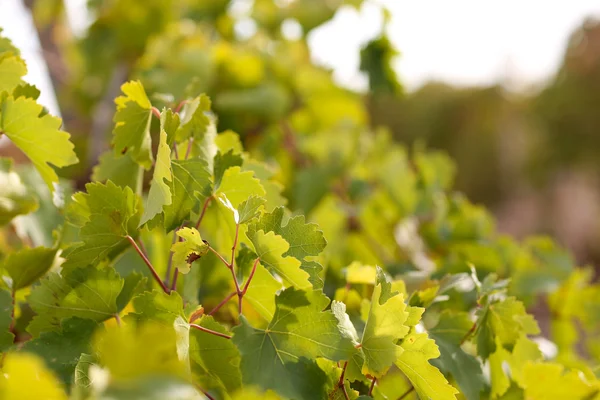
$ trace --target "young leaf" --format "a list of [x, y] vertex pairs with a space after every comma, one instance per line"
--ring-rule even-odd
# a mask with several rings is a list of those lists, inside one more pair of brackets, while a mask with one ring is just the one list
[[123, 84], [121, 88], [124, 95], [115, 99], [116, 107], [116, 112], [114, 118], [115, 126], [113, 132], [113, 142], [115, 155], [129, 153], [135, 161], [146, 169], [151, 168], [153, 159], [150, 132], [152, 113], [152, 106], [148, 98], [142, 85], [139, 81], [131, 81]]
[[27, 73], [27, 69], [25, 63], [20, 57], [9, 52], [2, 52], [0, 55], [0, 93], [4, 91], [11, 93], [16, 87], [22, 83], [22, 77]]
[[597, 399], [598, 393], [600, 393], [600, 381], [591, 382], [582, 379], [581, 374], [574, 370], [565, 373], [563, 365], [554, 363], [527, 363], [523, 370], [523, 385], [526, 399], [537, 400], [588, 399]]
[[206, 132], [211, 123], [211, 122], [207, 114], [210, 111], [211, 105], [210, 99], [205, 95], [201, 95], [191, 101], [188, 101], [184, 106], [181, 113], [181, 125], [176, 134], [176, 141], [179, 143], [190, 138], [201, 139]]
[[60, 168], [77, 163], [78, 159], [73, 150], [74, 146], [69, 140], [70, 134], [60, 130], [61, 120], [48, 114], [41, 116], [42, 107], [33, 100], [24, 97], [16, 98], [8, 97], [2, 101], [0, 111], [0, 131], [7, 135], [11, 140], [33, 163], [52, 193], [58, 181], [58, 176], [50, 164]]
[[46, 273], [52, 265], [57, 252], [56, 248], [35, 247], [37, 248], [24, 248], [17, 252], [11, 253], [3, 260], [2, 265], [12, 280], [12, 289], [17, 290], [29, 286]]
[[87, 352], [91, 351], [90, 341], [95, 330], [98, 325], [95, 321], [77, 318], [76, 317], [65, 320], [61, 323], [60, 331], [43, 332], [39, 337], [28, 342], [22, 347], [22, 351], [34, 353], [41, 357], [45, 360], [47, 366], [53, 370], [66, 385], [70, 385], [72, 376], [79, 361], [81, 353]]
[[198, 231], [194, 228], [183, 228], [177, 231], [177, 236], [185, 240], [176, 242], [171, 248], [173, 252], [173, 264], [181, 273], [186, 274], [190, 271], [191, 264], [198, 259], [207, 253], [209, 247], [207, 243], [203, 241]]
[[207, 163], [203, 160], [198, 158], [188, 160], [172, 161], [173, 179], [171, 184], [172, 200], [172, 204], [168, 205], [163, 208], [164, 212], [164, 226], [166, 231], [171, 231], [182, 224], [182, 222], [189, 217], [191, 210], [195, 208], [197, 204], [205, 200], [211, 193], [210, 174]]
[[139, 166], [132, 158], [126, 155], [116, 154], [111, 150], [108, 150], [99, 157], [99, 162], [93, 169], [91, 178], [92, 182], [96, 181], [103, 182], [111, 181], [115, 184], [121, 187], [129, 187], [133, 190], [135, 190], [140, 182]]
[[289, 256], [285, 257], [282, 255], [288, 252], [289, 248], [289, 244], [280, 236], [272, 232], [265, 234], [261, 229], [250, 238], [254, 246], [254, 251], [260, 259], [261, 264], [274, 271], [284, 280], [294, 287], [307, 290], [313, 287], [309, 281], [309, 274], [300, 268], [301, 262], [295, 258]]
[[38, 203], [36, 198], [23, 183], [19, 175], [12, 170], [12, 159], [0, 158], [0, 226], [4, 225], [9, 222], [18, 215], [25, 214], [35, 211], [38, 207]]
[[260, 197], [264, 196], [265, 192], [259, 180], [253, 177], [254, 173], [250, 171], [242, 172], [239, 166], [228, 168], [224, 173], [220, 186], [215, 187], [215, 197], [224, 196], [229, 200], [234, 208], [236, 208], [244, 201], [254, 195]]
[[59, 331], [61, 320], [71, 317], [78, 317], [100, 322], [113, 317], [118, 311], [116, 301], [124, 282], [112, 267], [99, 267], [89, 266], [87, 267], [68, 270], [63, 269], [62, 274], [52, 273], [42, 280], [40, 285], [35, 287], [28, 298], [30, 306], [37, 314], [27, 328], [30, 333], [36, 337], [41, 333], [47, 331]]
[[454, 387], [450, 385], [442, 373], [436, 368], [430, 364], [428, 360], [439, 357], [440, 353], [437, 346], [434, 341], [428, 338], [426, 333], [417, 333], [413, 331], [403, 339], [401, 345], [403, 351], [395, 363], [409, 379], [419, 396], [424, 399], [449, 400], [456, 400], [455, 394], [459, 393]]
[[220, 152], [217, 153], [214, 158], [213, 169], [213, 177], [214, 186], [215, 190], [219, 188], [221, 184], [224, 173], [229, 168], [237, 166], [240, 167], [242, 166], [243, 162], [241, 155], [235, 154], [232, 150], [228, 152], [223, 154]]
[[81, 202], [76, 211], [82, 220], [87, 220], [79, 233], [83, 243], [66, 251], [64, 256], [68, 260], [62, 265], [65, 269], [90, 265], [94, 265], [106, 258], [114, 258], [130, 245], [126, 235], [137, 236], [139, 216], [137, 198], [129, 187], [122, 188], [109, 181], [105, 184], [91, 183], [86, 185], [87, 193], [76, 198]]
[[163, 207], [170, 205], [172, 203], [171, 188], [167, 182], [172, 182], [171, 157], [171, 149], [167, 143], [167, 135], [165, 131], [161, 129], [157, 157], [152, 180], [145, 207], [144, 212], [141, 218], [140, 226], [144, 224], [155, 216], [163, 211]]
[[488, 304], [483, 308], [479, 312], [476, 331], [477, 349], [478, 353], [483, 359], [487, 359], [496, 349], [496, 341], [505, 346], [513, 346], [522, 334], [535, 334], [539, 333], [539, 328], [536, 322], [531, 315], [527, 314], [523, 303], [517, 300], [513, 297], [509, 297], [504, 300]]

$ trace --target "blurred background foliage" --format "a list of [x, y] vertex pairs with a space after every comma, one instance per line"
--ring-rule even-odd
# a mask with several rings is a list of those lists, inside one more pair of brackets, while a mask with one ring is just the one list
[[[72, 133], [82, 163], [66, 172], [80, 187], [87, 181], [100, 155], [108, 148], [114, 100], [122, 83], [129, 79], [141, 79], [157, 106], [176, 105], [183, 99], [207, 92], [218, 120], [218, 131], [232, 130], [240, 134], [244, 145], [255, 156], [277, 164], [276, 178], [288, 188], [285, 194], [291, 209], [301, 210], [310, 215], [316, 214], [332, 189], [348, 186], [350, 195], [361, 196], [361, 183], [340, 175], [351, 159], [356, 141], [344, 139], [369, 128], [385, 129], [415, 155], [424, 147], [443, 150], [456, 162], [455, 186], [474, 202], [488, 206], [497, 218], [498, 230], [522, 238], [533, 233], [550, 233], [573, 251], [580, 263], [600, 263], [597, 243], [600, 239], [600, 184], [598, 174], [600, 134], [600, 21], [586, 21], [572, 35], [561, 66], [547, 85], [522, 93], [511, 92], [501, 86], [463, 88], [432, 82], [409, 94], [392, 68], [392, 60], [402, 52], [394, 48], [386, 34], [389, 15], [383, 10], [385, 22], [380, 35], [365, 45], [360, 54], [360, 69], [369, 79], [370, 91], [358, 94], [335, 84], [331, 71], [312, 63], [306, 38], [312, 30], [332, 19], [341, 7], [360, 8], [364, 0], [259, 0], [244, 2], [243, 13], [229, 0], [91, 0], [88, 4], [93, 21], [83, 36], [75, 36], [68, 25], [63, 0], [26, 0], [27, 6], [32, 10], [63, 116], [66, 130]], [[454, 170], [447, 163], [448, 180], [453, 180]]]

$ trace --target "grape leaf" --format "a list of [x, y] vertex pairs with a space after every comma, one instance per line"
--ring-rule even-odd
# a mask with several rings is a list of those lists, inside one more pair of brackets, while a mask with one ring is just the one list
[[395, 343], [408, 334], [409, 328], [406, 324], [409, 314], [406, 309], [402, 294], [395, 294], [390, 297], [391, 284], [385, 280], [379, 280], [373, 291], [370, 307], [366, 323], [360, 343], [360, 350], [364, 356], [364, 364], [362, 368], [362, 374], [381, 378], [402, 353], [402, 348]]
[[168, 326], [172, 326], [174, 321], [179, 317], [186, 319], [183, 310], [183, 301], [177, 292], [172, 292], [168, 294], [158, 290], [154, 290], [151, 292], [145, 292], [133, 298], [132, 300], [135, 311], [130, 313], [126, 316], [126, 320], [130, 319], [136, 321], [137, 323], [150, 321], [162, 323]]
[[10, 327], [12, 323], [13, 307], [13, 302], [11, 294], [6, 290], [0, 289], [0, 353], [4, 352], [13, 345], [14, 337], [13, 333], [10, 332]]
[[181, 114], [181, 125], [176, 133], [176, 140], [178, 143], [193, 137], [196, 140], [201, 139], [207, 131], [211, 123], [211, 122], [206, 113], [210, 111], [211, 105], [210, 99], [205, 95], [201, 95], [196, 98], [188, 102], [183, 106]]
[[116, 155], [120, 154], [129, 153], [135, 161], [146, 169], [150, 169], [153, 160], [150, 129], [152, 114], [152, 106], [140, 81], [129, 81], [120, 86], [124, 96], [120, 96], [115, 99], [116, 107], [116, 112], [113, 119], [115, 126], [113, 132], [113, 139], [114, 151]]
[[527, 363], [523, 369], [523, 383], [526, 400], [534, 400], [591, 399], [596, 399], [600, 390], [600, 382], [597, 381], [592, 383], [584, 381], [578, 371], [574, 370], [565, 373], [563, 365], [554, 363]]
[[330, 301], [323, 293], [315, 291], [306, 292], [292, 288], [288, 288], [277, 296], [275, 315], [265, 330], [253, 328], [244, 317], [241, 318], [242, 324], [234, 328], [233, 341], [240, 351], [243, 380], [245, 384], [258, 384], [262, 389], [274, 389], [283, 396], [295, 398], [322, 398], [324, 374], [314, 362], [306, 359], [322, 357], [335, 361], [346, 359], [355, 351], [350, 340], [342, 336], [337, 328], [337, 320], [331, 311], [323, 311]]
[[455, 394], [459, 393], [454, 387], [450, 385], [442, 373], [427, 361], [430, 359], [439, 357], [440, 353], [438, 348], [434, 341], [428, 338], [426, 333], [417, 333], [413, 331], [402, 340], [401, 346], [403, 350], [395, 363], [409, 379], [419, 396], [424, 399], [448, 400], [452, 400], [456, 399]]
[[73, 150], [74, 146], [69, 140], [70, 134], [60, 130], [61, 120], [48, 114], [40, 117], [43, 108], [33, 100], [24, 97], [16, 98], [9, 97], [2, 101], [0, 112], [0, 130], [8, 136], [11, 140], [33, 163], [52, 193], [54, 191], [54, 187], [58, 182], [58, 176], [50, 164], [60, 168], [77, 163], [78, 159]]
[[[218, 389], [231, 393], [241, 388], [240, 355], [238, 349], [230, 340], [196, 329], [191, 329], [190, 334], [190, 356], [191, 368], [194, 375], [205, 390]], [[210, 316], [203, 316], [200, 320], [194, 322], [203, 327], [220, 333], [229, 334], [227, 330]]]
[[99, 364], [110, 370], [111, 382], [122, 382], [149, 376], [165, 376], [185, 378], [188, 374], [189, 366], [186, 359], [181, 359], [177, 348], [178, 332], [173, 329], [165, 329], [164, 324], [148, 322], [139, 325], [130, 323], [110, 328], [96, 336], [93, 342], [93, 347], [98, 358]]
[[171, 149], [167, 143], [167, 135], [165, 131], [161, 129], [157, 157], [150, 188], [145, 206], [144, 212], [141, 218], [140, 226], [144, 224], [163, 211], [163, 207], [172, 204], [171, 188], [165, 181], [172, 182], [171, 155]]
[[439, 321], [435, 327], [429, 330], [429, 335], [439, 347], [440, 357], [431, 361], [431, 364], [439, 368], [442, 372], [451, 374], [458, 384], [462, 392], [467, 400], [478, 400], [484, 387], [484, 378], [481, 364], [476, 358], [462, 350], [460, 346], [461, 342], [471, 329], [473, 323], [466, 312], [453, 312], [446, 310], [440, 316]]
[[137, 236], [139, 216], [138, 205], [138, 199], [129, 187], [122, 188], [109, 181], [105, 184], [91, 183], [86, 185], [87, 193], [76, 197], [80, 202], [77, 211], [83, 220], [87, 219], [80, 232], [80, 238], [83, 242], [75, 247], [68, 249], [63, 256], [68, 260], [63, 264], [63, 268], [79, 267], [96, 264], [106, 258], [114, 258], [130, 245], [126, 235]]
[[221, 184], [225, 171], [229, 168], [236, 166], [241, 167], [243, 162], [241, 155], [235, 154], [232, 150], [224, 154], [219, 152], [215, 155], [213, 165], [213, 178], [214, 186], [215, 190], [219, 188]]
[[167, 138], [167, 144], [170, 149], [175, 141], [175, 137], [176, 133], [180, 126], [180, 119], [179, 114], [175, 113], [170, 109], [164, 109], [161, 113], [160, 123], [161, 131], [164, 130], [166, 134]]
[[35, 248], [24, 248], [16, 252], [10, 254], [3, 260], [2, 265], [12, 280], [12, 289], [17, 290], [29, 286], [48, 271], [52, 265], [57, 252], [56, 248], [37, 247]]
[[7, 399], [33, 399], [56, 400], [67, 400], [68, 398], [61, 383], [49, 369], [44, 365], [44, 361], [40, 358], [32, 354], [18, 353], [6, 354], [2, 369], [3, 373], [7, 378], [0, 380], [0, 398]]
[[265, 192], [259, 180], [253, 177], [254, 173], [250, 171], [242, 172], [240, 167], [236, 166], [227, 169], [224, 173], [220, 186], [215, 187], [215, 197], [224, 196], [229, 200], [234, 208], [236, 208], [244, 201], [254, 195], [260, 197], [264, 196]]
[[0, 92], [6, 91], [10, 93], [19, 85], [22, 83], [22, 78], [27, 72], [26, 66], [23, 60], [18, 56], [8, 52], [0, 53]]
[[185, 240], [174, 243], [170, 250], [173, 252], [173, 264], [181, 273], [185, 274], [189, 273], [192, 263], [207, 253], [209, 247], [207, 243], [203, 241], [198, 231], [194, 228], [182, 228], [177, 231], [177, 236]]
[[309, 274], [300, 268], [301, 262], [295, 258], [288, 256], [284, 258], [283, 254], [287, 253], [289, 249], [289, 245], [281, 236], [277, 235], [273, 232], [269, 232], [266, 234], [261, 230], [252, 235], [251, 239], [255, 252], [264, 266], [274, 271], [284, 280], [295, 287], [301, 289], [310, 289], [312, 286], [309, 280]]
[[182, 222], [189, 217], [191, 210], [200, 202], [210, 195], [210, 174], [207, 163], [203, 160], [199, 158], [188, 160], [172, 161], [173, 179], [171, 186], [172, 198], [172, 204], [164, 207], [164, 224], [166, 231], [170, 231], [181, 225]]
[[517, 300], [513, 297], [509, 297], [504, 300], [488, 304], [478, 311], [478, 315], [477, 328], [475, 332], [478, 353], [483, 359], [487, 359], [496, 349], [496, 339], [504, 346], [513, 346], [522, 334], [535, 334], [539, 333], [539, 328], [536, 322], [531, 315], [527, 314], [523, 303]]
[[98, 164], [93, 168], [91, 180], [96, 181], [105, 182], [109, 180], [115, 184], [122, 187], [129, 186], [132, 190], [136, 189], [141, 178], [139, 172], [139, 167], [132, 158], [126, 155], [115, 154], [111, 149], [100, 156]]
[[43, 358], [49, 368], [53, 370], [66, 385], [70, 385], [72, 376], [79, 361], [81, 353], [91, 351], [90, 340], [97, 326], [95, 321], [75, 317], [62, 321], [60, 331], [43, 332], [39, 337], [25, 343], [21, 350], [34, 353]]
[[237, 211], [239, 220], [235, 222], [237, 223], [244, 224], [257, 217], [260, 215], [260, 209], [265, 205], [266, 201], [263, 197], [251, 196], [247, 200], [242, 202], [238, 207]]
[[116, 300], [117, 308], [119, 312], [125, 308], [128, 304], [132, 298], [138, 294], [143, 292], [146, 286], [147, 278], [138, 272], [132, 272], [125, 278], [123, 287]]
[[33, 85], [26, 83], [21, 83], [20, 85], [16, 86], [12, 92], [14, 98], [22, 97], [26, 97], [34, 100], [38, 99], [41, 93], [37, 87]]
[[309, 280], [315, 289], [319, 289], [323, 287], [323, 282], [319, 274], [322, 269], [321, 265], [314, 261], [308, 261], [306, 258], [310, 256], [316, 256], [320, 254], [326, 246], [327, 242], [325, 239], [322, 231], [318, 229], [318, 225], [311, 223], [306, 224], [304, 216], [297, 216], [290, 219], [284, 227], [283, 223], [284, 207], [278, 207], [271, 213], [265, 213], [259, 220], [249, 224], [247, 234], [248, 238], [252, 240], [252, 238], [259, 229], [265, 232], [273, 231], [276, 235], [281, 235], [290, 245], [289, 249], [283, 256], [291, 256], [301, 261], [301, 269], [309, 273], [310, 277]]
[[23, 183], [19, 175], [12, 170], [12, 160], [7, 158], [0, 158], [0, 226], [9, 222], [18, 215], [25, 214], [35, 211], [38, 207], [38, 203], [36, 198]]
[[118, 311], [116, 301], [124, 283], [123, 279], [117, 274], [114, 268], [105, 266], [90, 266], [68, 270], [62, 269], [62, 275], [52, 273], [42, 280], [40, 285], [34, 288], [28, 298], [31, 308], [37, 313], [27, 329], [36, 338], [42, 332], [60, 330], [60, 320], [71, 317], [78, 317], [100, 322], [113, 317]]

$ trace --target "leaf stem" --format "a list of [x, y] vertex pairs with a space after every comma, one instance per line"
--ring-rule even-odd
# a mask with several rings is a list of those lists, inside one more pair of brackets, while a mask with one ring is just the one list
[[213, 198], [212, 196], [209, 196], [205, 201], [200, 215], [198, 220], [195, 226], [196, 229], [198, 229], [209, 205]]
[[139, 247], [134, 239], [129, 235], [127, 235], [126, 238], [132, 245], [137, 252], [148, 267], [150, 271], [165, 293], [169, 294], [169, 288], [165, 285], [160, 277], [154, 268], [149, 260]]
[[235, 257], [234, 259], [235, 253], [235, 251], [238, 243], [239, 229], [240, 224], [238, 223], [236, 223], [235, 237], [234, 240], [232, 248], [231, 256], [231, 260], [229, 265], [230, 269], [232, 269], [234, 265]]
[[172, 291], [176, 290], [176, 288], [179, 272], [178, 268], [176, 268], [173, 275], [173, 281], [170, 288], [170, 291]]
[[114, 316], [116, 322], [119, 327], [121, 326], [121, 319], [118, 313], [115, 313]]
[[179, 113], [181, 109], [188, 101], [189, 100], [181, 100], [177, 105], [174, 111], [175, 113]]
[[460, 346], [466, 342], [468, 338], [472, 335], [476, 328], [477, 324], [476, 321], [469, 330], [461, 340], [459, 344], [459, 346]]
[[[169, 255], [166, 272], [164, 281], [166, 286], [168, 286], [170, 281], [172, 265], [174, 253], [172, 250], [169, 250]], [[174, 230], [172, 242], [171, 247], [172, 248], [175, 243], [177, 239], [177, 233], [176, 235], [177, 230]]]
[[341, 388], [342, 391], [346, 400], [349, 400], [349, 397], [347, 392], [345, 388], [344, 381], [345, 373], [347, 368], [348, 362], [347, 360], [344, 364], [341, 375], [338, 382], [338, 387]]
[[151, 110], [153, 115], [160, 120], [161, 116], [161, 114], [157, 107], [152, 106]]
[[215, 313], [232, 298], [237, 295], [237, 292], [232, 292], [215, 307], [208, 313], [208, 315], [212, 315]]
[[[16, 290], [12, 288], [11, 293], [11, 302], [12, 306], [11, 311], [11, 317], [10, 315], [11, 320], [9, 328], [9, 332], [13, 333], [14, 335], [13, 329], [14, 331], [15, 321], [15, 308], [16, 300], [15, 302], [16, 296]], [[14, 340], [15, 338], [16, 340], [16, 334], [15, 336]]]
[[185, 157], [184, 159], [187, 160], [191, 151], [193, 142], [193, 137], [190, 137], [188, 141], [188, 145], [186, 150]]
[[405, 399], [408, 395], [414, 391], [414, 386], [411, 386], [411, 388], [399, 397], [397, 400], [401, 400]]
[[238, 310], [240, 315], [242, 315], [242, 308], [243, 298], [247, 291], [250, 283], [253, 277], [256, 270], [257, 266], [260, 261], [260, 258], [257, 258], [254, 263], [251, 271], [241, 292], [238, 292]]
[[231, 269], [230, 266], [229, 262], [226, 261], [222, 255], [221, 255], [214, 249], [210, 246], [207, 248], [216, 255], [225, 265], [229, 269]]
[[232, 339], [230, 338], [232, 337], [226, 334], [215, 331], [201, 326], [196, 324], [190, 324], [190, 327], [192, 327], [201, 331], [221, 337], [228, 339]]
[[376, 382], [377, 380], [378, 379], [374, 377], [372, 380], [371, 384], [369, 389], [368, 396], [371, 396], [372, 398], [372, 393]]

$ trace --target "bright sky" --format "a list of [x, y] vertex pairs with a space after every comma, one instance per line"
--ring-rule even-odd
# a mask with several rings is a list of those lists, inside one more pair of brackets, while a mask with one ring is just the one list
[[[588, 16], [600, 17], [600, 0], [505, 0], [501, 1], [477, 0], [367, 0], [359, 13], [349, 6], [341, 9], [333, 20], [312, 33], [309, 38], [314, 60], [333, 68], [337, 82], [356, 89], [365, 89], [368, 81], [358, 71], [360, 47], [379, 33], [382, 20], [379, 4], [384, 4], [392, 11], [392, 20], [388, 29], [392, 40], [401, 53], [394, 64], [404, 85], [411, 90], [432, 79], [463, 85], [491, 84], [500, 81], [516, 89], [542, 82], [551, 76], [560, 63], [569, 34]], [[0, 0], [0, 26], [22, 51], [30, 70], [27, 80], [42, 89], [41, 103], [49, 107], [53, 113], [58, 114], [55, 98], [50, 94], [46, 69], [39, 54], [39, 42], [34, 34], [30, 16], [26, 13], [21, 0]], [[85, 19], [81, 9], [86, 0], [69, 0], [72, 25], [78, 30], [85, 29]], [[235, 0], [246, 4], [249, 0]]]

